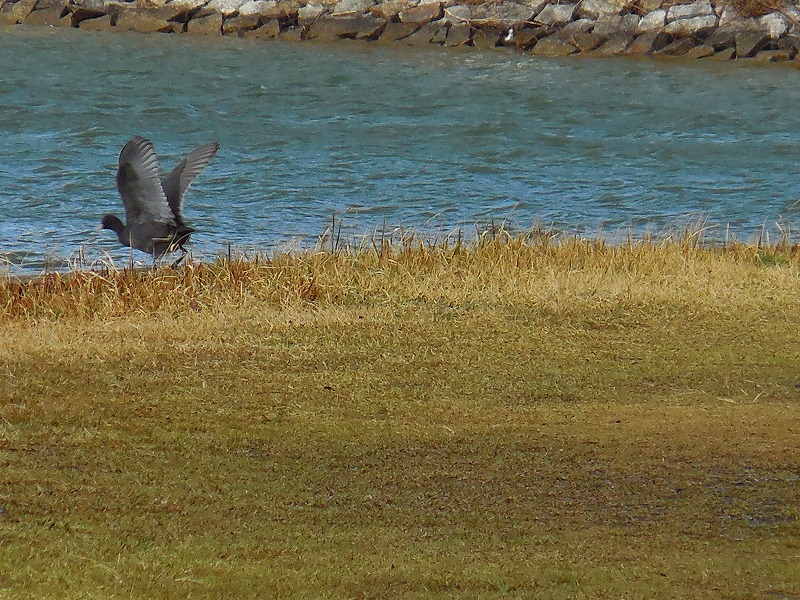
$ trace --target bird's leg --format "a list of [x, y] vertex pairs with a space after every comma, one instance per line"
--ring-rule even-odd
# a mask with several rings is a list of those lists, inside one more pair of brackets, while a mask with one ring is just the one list
[[182, 252], [181, 256], [172, 263], [171, 268], [174, 269], [183, 261], [187, 253], [187, 251], [181, 246], [179, 247]]

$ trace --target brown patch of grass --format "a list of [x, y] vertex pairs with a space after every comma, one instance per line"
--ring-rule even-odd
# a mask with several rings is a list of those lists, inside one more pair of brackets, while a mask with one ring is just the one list
[[744, 17], [759, 17], [785, 8], [787, 3], [783, 0], [728, 0], [738, 13]]
[[621, 247], [577, 240], [515, 239], [500, 235], [472, 246], [412, 244], [373, 251], [280, 255], [267, 260], [189, 266], [179, 271], [79, 273], [0, 285], [0, 592], [15, 597], [183, 597], [466, 598], [749, 597], [800, 594], [797, 431], [800, 427], [799, 394], [800, 259], [797, 248], [736, 245], [708, 250], [691, 243], [634, 243]]

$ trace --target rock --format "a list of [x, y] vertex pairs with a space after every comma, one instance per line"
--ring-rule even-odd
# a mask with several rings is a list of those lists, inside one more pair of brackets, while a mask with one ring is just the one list
[[293, 26], [281, 31], [278, 37], [279, 40], [294, 42], [301, 41], [303, 37], [304, 28], [299, 26]]
[[660, 30], [666, 25], [666, 10], [662, 9], [658, 9], [643, 16], [639, 23], [638, 32], [636, 33], [643, 33], [647, 31]]
[[695, 47], [695, 42], [689, 38], [680, 38], [673, 41], [664, 47], [653, 53], [660, 56], [681, 56], [685, 54]]
[[758, 29], [767, 31], [769, 35], [773, 40], [778, 39], [784, 35], [789, 30], [789, 21], [785, 16], [778, 12], [774, 12], [763, 16], [758, 19]]
[[70, 0], [70, 6], [74, 6], [75, 10], [81, 8], [93, 10], [97, 12], [101, 12], [104, 14], [112, 12], [107, 10], [109, 3], [104, 0]]
[[36, 0], [20, 0], [14, 3], [6, 2], [0, 10], [0, 24], [13, 25], [21, 23], [30, 15], [36, 3]]
[[573, 36], [570, 42], [577, 47], [580, 53], [587, 53], [599, 47], [607, 38], [604, 36], [599, 35], [592, 32], [588, 32], [584, 33], [579, 33]]
[[191, 13], [204, 6], [208, 3], [208, 0], [173, 0], [165, 4], [165, 8], [173, 11], [173, 14], [187, 13]]
[[259, 16], [265, 12], [273, 9], [277, 6], [277, 2], [265, 0], [248, 0], [238, 8], [238, 14], [245, 17], [252, 16]]
[[203, 35], [208, 36], [221, 35], [222, 32], [223, 20], [222, 14], [216, 13], [192, 18], [187, 25], [187, 33], [194, 35]]
[[90, 31], [110, 31], [114, 28], [111, 22], [111, 15], [104, 15], [93, 18], [82, 19], [79, 24], [79, 29]]
[[671, 21], [664, 27], [664, 31], [676, 37], [703, 37], [711, 30], [715, 28], [717, 24], [717, 17], [713, 15], [708, 15]]
[[513, 42], [514, 47], [518, 50], [523, 51], [529, 50], [541, 39], [547, 36], [549, 32], [547, 28], [543, 26], [529, 26], [515, 31]]
[[712, 16], [716, 17], [709, 0], [697, 0], [690, 4], [678, 4], [671, 6], [667, 12], [667, 23], [675, 20], [692, 18], [697, 17]]
[[420, 25], [441, 19], [443, 15], [443, 8], [442, 3], [438, 2], [422, 4], [399, 13], [399, 18], [402, 23], [410, 23]]
[[468, 23], [463, 22], [459, 23], [451, 24], [446, 37], [445, 42], [445, 46], [460, 46], [466, 44], [470, 41], [472, 29]]
[[745, 58], [752, 57], [764, 48], [770, 41], [770, 37], [768, 33], [764, 32], [742, 32], [735, 35], [736, 58]]
[[718, 61], [727, 61], [733, 59], [735, 55], [735, 48], [729, 48], [716, 52], [710, 59]]
[[430, 40], [430, 43], [439, 45], [443, 45], [447, 37], [450, 26], [449, 21], [442, 20], [442, 25]]
[[471, 11], [471, 21], [474, 26], [492, 26], [504, 29], [524, 23], [533, 20], [534, 14], [534, 10], [530, 5], [513, 2], [505, 2], [501, 4], [489, 3], [485, 3], [472, 6]]
[[381, 42], [392, 42], [406, 38], [414, 32], [417, 28], [416, 24], [412, 24], [399, 22], [390, 22], [387, 23], [378, 39]]
[[[142, 33], [173, 32], [176, 24], [152, 15], [147, 10], [129, 9], [123, 9], [117, 13], [114, 25], [118, 30], [127, 31], [134, 31]], [[183, 28], [178, 25], [179, 32]]]
[[298, 21], [301, 26], [309, 25], [318, 19], [329, 11], [325, 6], [321, 4], [310, 3], [298, 9]]
[[616, 15], [621, 14], [623, 10], [627, 8], [630, 4], [627, 0], [581, 0], [577, 7], [576, 14], [578, 18], [587, 18], [596, 20], [602, 15]]
[[747, 59], [748, 61], [764, 63], [771, 62], [785, 62], [791, 60], [789, 53], [783, 50], [774, 50], [766, 50], [758, 52], [754, 57]]
[[357, 14], [348, 16], [337, 17], [333, 16], [324, 17], [310, 25], [306, 33], [306, 39], [334, 40], [339, 39], [377, 39], [387, 22], [371, 15]]
[[[66, 5], [66, 7], [71, 14], [71, 19], [72, 27], [78, 27], [84, 20], [93, 20], [105, 16], [106, 14], [105, 10], [101, 9], [91, 8], [75, 5]], [[110, 15], [109, 17], [109, 27], [110, 25]]]
[[585, 33], [589, 31], [594, 27], [595, 23], [593, 20], [587, 19], [580, 19], [568, 23], [561, 28], [557, 33], [566, 41], [570, 41], [575, 35]]
[[422, 45], [429, 44], [439, 31], [441, 28], [446, 26], [446, 20], [442, 19], [427, 23], [421, 27], [412, 34], [401, 41], [409, 45]]
[[720, 27], [732, 25], [740, 27], [744, 19], [741, 16], [736, 9], [728, 4], [725, 4], [720, 14], [719, 21], [719, 25]]
[[672, 42], [672, 36], [661, 31], [649, 31], [635, 38], [628, 48], [626, 49], [625, 53], [631, 55], [645, 55], [659, 50], [666, 46]]
[[559, 31], [538, 41], [531, 51], [534, 56], [545, 57], [561, 57], [573, 54], [578, 51], [577, 47], [566, 41], [560, 36]]
[[555, 27], [572, 21], [577, 9], [577, 4], [547, 4], [536, 16], [536, 21], [544, 25]]
[[704, 41], [705, 44], [713, 47], [717, 51], [728, 48], [735, 48], [735, 35], [740, 31], [731, 25], [717, 27]]
[[500, 39], [505, 36], [505, 32], [496, 27], [488, 26], [474, 27], [474, 29], [471, 42], [474, 47], [484, 49], [493, 49], [497, 46]]
[[387, 21], [394, 20], [398, 16], [400, 12], [408, 8], [409, 4], [404, 0], [390, 0], [371, 6], [369, 10], [374, 16], [381, 18]]
[[231, 15], [238, 12], [239, 8], [244, 4], [245, 0], [211, 0], [204, 8], [204, 14], [213, 13], [219, 13], [224, 16]]
[[261, 24], [261, 18], [258, 14], [240, 15], [229, 17], [223, 19], [222, 31], [223, 35], [234, 35], [243, 36], [245, 32], [255, 29]]
[[62, 5], [57, 7], [51, 7], [40, 10], [35, 10], [29, 14], [24, 23], [31, 25], [58, 27], [71, 27], [71, 15]]
[[635, 14], [622, 15], [622, 19], [620, 23], [620, 30], [631, 37], [635, 37], [638, 33], [641, 17]]
[[299, 10], [299, 6], [296, 1], [255, 0], [255, 1], [250, 0], [242, 5], [237, 13], [241, 16], [257, 16], [261, 17], [262, 22], [275, 19], [287, 19], [297, 15]]
[[444, 18], [448, 20], [451, 24], [460, 24], [469, 23], [472, 18], [472, 11], [470, 5], [456, 5], [445, 9], [444, 10]]
[[272, 39], [277, 38], [280, 33], [280, 27], [277, 20], [272, 20], [259, 27], [244, 33], [244, 38], [255, 39]]
[[597, 48], [586, 55], [593, 56], [606, 57], [619, 55], [625, 53], [627, 49], [631, 44], [633, 40], [629, 35], [622, 33], [618, 33], [611, 36]]
[[594, 28], [593, 32], [599, 35], [605, 36], [607, 38], [620, 33], [622, 28], [622, 16], [618, 15], [604, 15], [599, 18]]
[[341, 14], [348, 14], [353, 13], [362, 14], [367, 12], [373, 3], [371, 0], [341, 0], [334, 5], [333, 13], [334, 15]]
[[714, 49], [710, 46], [705, 44], [701, 44], [703, 45], [693, 47], [684, 55], [686, 58], [697, 59], [709, 57], [714, 55]]
[[800, 34], [794, 34], [790, 33], [785, 36], [780, 40], [776, 43], [777, 49], [790, 51], [796, 55], [800, 49]]

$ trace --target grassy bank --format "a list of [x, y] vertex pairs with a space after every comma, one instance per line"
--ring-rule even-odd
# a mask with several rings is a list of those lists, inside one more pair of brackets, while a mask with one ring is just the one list
[[190, 265], [177, 271], [81, 273], [0, 285], [0, 598], [270, 598], [753, 598], [792, 598], [800, 596], [800, 249], [738, 245], [710, 250], [686, 243], [640, 243], [617, 247], [582, 241], [498, 237], [466, 248], [409, 244], [402, 248], [273, 257], [269, 260]]

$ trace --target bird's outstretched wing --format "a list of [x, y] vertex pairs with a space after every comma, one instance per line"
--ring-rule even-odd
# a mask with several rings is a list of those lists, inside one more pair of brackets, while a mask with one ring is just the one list
[[157, 156], [151, 141], [135, 135], [123, 148], [120, 154], [117, 176], [117, 186], [124, 205], [128, 226], [138, 223], [152, 223], [175, 224], [175, 219], [172, 213], [161, 185]]
[[165, 178], [161, 184], [171, 210], [178, 222], [182, 222], [181, 206], [183, 197], [193, 181], [207, 165], [219, 149], [219, 142], [213, 142], [196, 148], [182, 160], [176, 166]]

